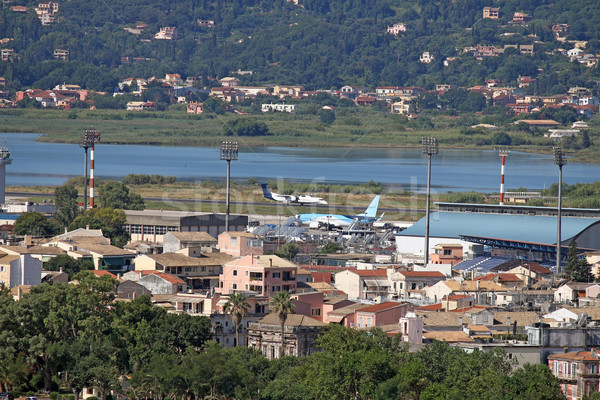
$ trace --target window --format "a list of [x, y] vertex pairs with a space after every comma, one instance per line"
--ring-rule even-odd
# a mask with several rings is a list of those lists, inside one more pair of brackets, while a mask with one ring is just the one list
[[141, 225], [131, 225], [131, 234], [142, 234]]
[[246, 269], [245, 274], [246, 277], [247, 275], [248, 277], [249, 273]]
[[155, 231], [157, 235], [162, 235], [166, 234], [167, 230], [167, 227], [165, 226], [155, 226]]
[[277, 292], [280, 291], [280, 286], [273, 286], [272, 289], [273, 292]]
[[280, 278], [281, 275], [280, 272], [273, 272], [272, 275], [273, 278]]
[[201, 272], [205, 272], [206, 271], [206, 267], [204, 266], [201, 267]]
[[362, 315], [359, 319], [359, 327], [362, 327], [363, 325], [363, 319]]
[[0, 272], [5, 272], [5, 266], [0, 266]]
[[237, 245], [237, 238], [231, 238], [230, 244], [231, 242], [231, 247], [236, 247]]
[[367, 318], [367, 327], [371, 327], [371, 318]]
[[321, 309], [317, 309], [319, 308], [315, 309], [311, 309], [311, 316], [320, 316], [321, 314]]
[[589, 373], [594, 374], [598, 373], [598, 366], [595, 364], [590, 364], [588, 368]]
[[571, 363], [571, 376], [575, 376], [576, 374], [576, 363]]
[[554, 373], [556, 376], [559, 372], [559, 363], [558, 361], [554, 361]]
[[236, 290], [237, 289], [237, 285], [238, 284], [234, 283], [232, 285], [233, 290]]
[[143, 233], [146, 234], [154, 234], [154, 226], [143, 225]]
[[232, 272], [233, 276], [237, 276], [237, 270], [233, 270]]
[[177, 232], [179, 231], [179, 227], [175, 226], [168, 226], [167, 229], [168, 232]]
[[448, 256], [448, 255], [452, 255], [452, 250], [450, 249], [444, 249], [443, 254], [443, 255]]
[[261, 247], [262, 245], [262, 241], [258, 239], [248, 238], [246, 238], [246, 246], [249, 247]]

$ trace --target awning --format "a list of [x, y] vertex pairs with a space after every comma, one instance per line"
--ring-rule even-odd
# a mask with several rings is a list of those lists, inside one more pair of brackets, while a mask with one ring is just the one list
[[187, 303], [200, 303], [204, 301], [204, 299], [200, 298], [190, 298], [178, 297], [175, 297], [171, 298], [170, 302]]
[[230, 300], [226, 299], [221, 299], [217, 302], [217, 306], [223, 306]]
[[257, 303], [259, 305], [269, 305], [269, 300], [258, 300]]
[[367, 286], [387, 287], [390, 286], [387, 281], [379, 280], [375, 280], [365, 279], [364, 281]]

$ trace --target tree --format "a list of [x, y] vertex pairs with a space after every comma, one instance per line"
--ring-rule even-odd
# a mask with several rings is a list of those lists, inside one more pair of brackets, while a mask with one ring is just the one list
[[144, 210], [144, 201], [140, 195], [133, 193], [130, 194], [129, 189], [123, 183], [115, 181], [109, 181], [102, 184], [99, 188], [99, 192], [98, 201], [100, 208], [124, 209], [133, 210]]
[[61, 270], [71, 276], [81, 271], [86, 270], [94, 270], [94, 265], [91, 260], [83, 259], [79, 259], [77, 260], [70, 256], [66, 254], [60, 254], [52, 258], [44, 263], [44, 269], [47, 271], [59, 271]]
[[321, 248], [320, 253], [324, 253], [326, 254], [331, 253], [335, 253], [342, 250], [343, 248], [339, 243], [335, 242], [328, 242]]
[[243, 294], [239, 293], [233, 293], [229, 296], [229, 300], [225, 303], [224, 307], [224, 311], [230, 315], [234, 325], [236, 334], [236, 346], [239, 346], [239, 331], [240, 325], [244, 317], [247, 312], [250, 305], [246, 300], [246, 298]]
[[334, 123], [336, 118], [334, 110], [322, 109], [319, 112], [319, 116], [322, 123], [328, 125], [330, 125]]
[[92, 229], [101, 229], [104, 235], [105, 236], [111, 239], [113, 245], [122, 247], [127, 244], [130, 238], [129, 234], [122, 228], [126, 223], [126, 217], [123, 210], [117, 210], [109, 208], [95, 208], [87, 210], [84, 214], [77, 217], [69, 226], [69, 230], [74, 230], [80, 228], [85, 228], [89, 226]]
[[492, 135], [492, 143], [498, 145], [509, 145], [513, 142], [512, 141], [511, 137], [507, 134], [503, 132], [497, 132]]
[[285, 354], [285, 337], [284, 332], [285, 322], [289, 313], [293, 313], [295, 306], [288, 291], [279, 291], [275, 296], [271, 298], [270, 303], [270, 307], [273, 312], [277, 313], [281, 326], [281, 342], [280, 357], [283, 357]]
[[55, 188], [55, 202], [57, 211], [55, 217], [63, 226], [68, 226], [79, 213], [78, 203], [77, 202], [78, 194], [77, 190], [73, 184], [66, 184]]
[[569, 248], [566, 265], [564, 270], [564, 274], [566, 278], [574, 282], [589, 282], [593, 281], [593, 276], [590, 269], [591, 265], [587, 261], [587, 259], [581, 257], [575, 241], [572, 241]]
[[41, 213], [33, 211], [24, 213], [18, 217], [15, 223], [14, 231], [16, 235], [48, 236], [57, 234], [59, 230], [58, 226]]
[[290, 260], [294, 258], [300, 251], [300, 247], [298, 244], [294, 243], [286, 243], [279, 249], [275, 251], [275, 254], [281, 258], [285, 258]]

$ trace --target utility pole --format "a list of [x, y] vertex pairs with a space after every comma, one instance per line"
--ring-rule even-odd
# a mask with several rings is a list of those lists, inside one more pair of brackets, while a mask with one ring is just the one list
[[221, 147], [220, 160], [227, 160], [226, 195], [226, 213], [225, 228], [225, 232], [229, 231], [229, 225], [230, 203], [230, 161], [238, 159], [238, 142], [233, 142], [223, 141]]
[[425, 233], [424, 256], [424, 265], [426, 268], [429, 260], [429, 239], [430, 217], [430, 192], [431, 170], [431, 156], [438, 153], [438, 148], [437, 139], [434, 137], [422, 137], [421, 143], [422, 145], [422, 153], [427, 154], [428, 158], [427, 186], [426, 207], [426, 222]]

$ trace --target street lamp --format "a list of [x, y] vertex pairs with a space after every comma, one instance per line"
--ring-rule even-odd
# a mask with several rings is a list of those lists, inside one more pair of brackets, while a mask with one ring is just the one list
[[231, 142], [223, 141], [221, 147], [220, 160], [227, 160], [227, 172], [226, 195], [226, 210], [225, 231], [227, 232], [229, 229], [230, 198], [230, 161], [238, 159], [238, 142]]
[[560, 147], [554, 147], [554, 162], [559, 168], [558, 194], [557, 227], [557, 235], [556, 258], [556, 272], [558, 276], [561, 272], [561, 217], [562, 195], [562, 167], [567, 164], [567, 160], [564, 157], [565, 155]]
[[84, 197], [83, 206], [84, 210], [87, 210], [87, 196], [88, 174], [88, 148], [93, 148], [95, 143], [100, 142], [100, 133], [95, 128], [85, 129], [83, 140], [80, 145], [84, 150], [85, 157], [84, 172]]
[[437, 139], [434, 137], [422, 137], [421, 143], [422, 145], [422, 153], [428, 155], [427, 189], [426, 206], [426, 222], [425, 233], [424, 256], [424, 266], [426, 267], [428, 263], [429, 259], [429, 238], [430, 216], [430, 191], [431, 169], [431, 156], [438, 153], [438, 148]]

